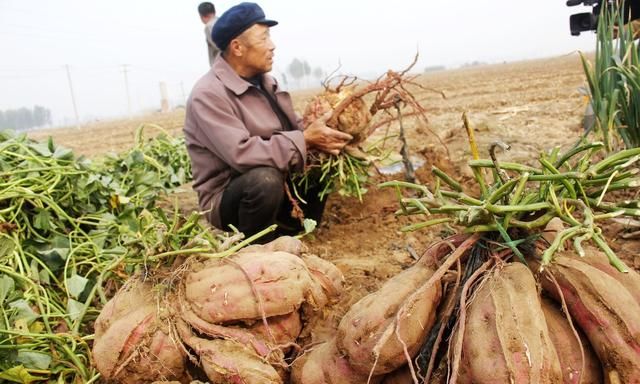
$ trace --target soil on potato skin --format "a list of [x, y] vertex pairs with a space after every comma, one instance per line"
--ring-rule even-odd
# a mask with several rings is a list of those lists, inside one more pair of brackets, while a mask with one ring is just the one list
[[[498, 153], [500, 159], [532, 163], [541, 151], [558, 146], [568, 148], [580, 137], [585, 100], [577, 89], [585, 82], [579, 56], [575, 55], [532, 61], [476, 67], [425, 74], [418, 79], [424, 85], [444, 92], [446, 97], [419, 89], [415, 96], [428, 109], [429, 127], [425, 126], [408, 117], [404, 124], [411, 154], [423, 156], [427, 163], [415, 173], [422, 183], [429, 184], [431, 166], [436, 165], [464, 182], [472, 180], [466, 162], [470, 157], [468, 141], [461, 120], [462, 113], [467, 112], [474, 128], [481, 156], [487, 157], [489, 144], [499, 140], [511, 145], [511, 151]], [[399, 232], [402, 226], [419, 221], [421, 217], [395, 217], [398, 206], [394, 190], [374, 188], [378, 182], [404, 177], [400, 174], [392, 176], [375, 176], [362, 204], [355, 198], [330, 195], [323, 222], [313, 236], [305, 240], [311, 252], [335, 263], [345, 275], [347, 291], [339, 302], [325, 310], [310, 329], [312, 341], [322, 341], [332, 335], [337, 323], [350, 306], [365, 295], [378, 289], [383, 282], [414, 262], [412, 254], [421, 255], [431, 243], [441, 238], [441, 227], [410, 233]], [[166, 115], [153, 115], [150, 120], [143, 119], [96, 124], [86, 128], [90, 134], [80, 134], [74, 129], [60, 129], [29, 133], [38, 140], [52, 134], [57, 141], [91, 158], [110, 151], [126, 149], [132, 145], [135, 129], [142, 121], [159, 123], [175, 133], [180, 131], [184, 117], [183, 110]], [[640, 270], [640, 240], [623, 240], [619, 235], [624, 226], [606, 224], [605, 233], [610, 245], [628, 265]], [[189, 186], [184, 186], [168, 200], [178, 198], [182, 212], [190, 212], [197, 208], [197, 200]], [[292, 93], [297, 112], [302, 113], [306, 102], [320, 89]], [[450, 158], [446, 159], [446, 151], [430, 132], [435, 131], [447, 145]], [[380, 129], [371, 140], [379, 139], [385, 129]], [[390, 131], [398, 130], [394, 124]]]

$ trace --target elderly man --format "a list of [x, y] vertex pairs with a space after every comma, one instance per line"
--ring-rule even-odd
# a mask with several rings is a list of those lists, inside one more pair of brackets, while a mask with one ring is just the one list
[[[231, 8], [220, 17], [213, 28], [212, 37], [221, 52], [210, 71], [197, 82], [188, 101], [184, 131], [193, 171], [194, 181], [193, 187], [198, 192], [200, 208], [208, 212], [208, 220], [216, 227], [227, 230], [232, 226], [249, 236], [276, 222], [280, 225], [281, 234], [300, 230], [299, 222], [291, 219], [291, 207], [284, 188], [289, 173], [303, 170], [308, 149], [337, 154], [352, 137], [326, 126], [327, 115], [303, 129], [300, 118], [295, 114], [289, 94], [279, 89], [275, 79], [267, 74], [272, 68], [275, 46], [270, 37], [270, 28], [278, 22], [266, 19], [261, 7], [253, 3], [242, 3]], [[305, 216], [320, 221], [324, 204], [317, 196], [318, 191], [312, 189], [304, 198], [307, 204], [303, 205]]]

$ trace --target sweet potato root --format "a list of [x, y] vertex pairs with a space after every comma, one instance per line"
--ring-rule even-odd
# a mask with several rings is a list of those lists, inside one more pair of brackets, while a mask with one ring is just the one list
[[577, 335], [574, 332], [567, 318], [562, 314], [561, 309], [548, 299], [543, 297], [542, 302], [542, 307], [551, 339], [556, 350], [562, 370], [565, 384], [598, 384], [603, 382], [602, 371], [602, 367], [589, 342], [575, 324]]
[[112, 380], [122, 383], [148, 383], [158, 380], [182, 380], [185, 372], [185, 357], [177, 342], [170, 337], [168, 324], [160, 319], [160, 311], [150, 284], [141, 283], [135, 279], [124, 287], [106, 304], [95, 323], [95, 338], [93, 352], [95, 366], [105, 379]]
[[408, 358], [413, 358], [418, 351], [425, 336], [435, 321], [435, 311], [441, 296], [440, 281], [433, 284], [426, 284], [434, 270], [419, 262], [397, 275], [385, 283], [378, 291], [366, 296], [352, 306], [339, 324], [337, 341], [338, 349], [343, 352], [354, 369], [363, 374], [381, 375], [392, 371], [406, 363]]
[[547, 327], [533, 276], [527, 267], [519, 263], [510, 263], [494, 268], [486, 277], [475, 293], [469, 306], [463, 334], [458, 328], [454, 340], [459, 343], [462, 336], [462, 362], [459, 374], [461, 383], [562, 383], [562, 374], [558, 358]]
[[586, 335], [603, 365], [606, 377], [616, 376], [624, 383], [640, 383], [640, 305], [620, 281], [600, 269], [590, 265], [572, 254], [566, 254], [555, 257], [554, 262], [547, 266], [540, 279], [543, 289], [559, 303], [562, 295], [572, 317]]
[[[340, 354], [336, 346], [335, 338], [309, 350], [295, 361], [292, 368], [291, 379], [291, 384], [360, 384], [367, 383], [367, 374], [360, 373], [353, 369], [346, 357]], [[381, 382], [379, 377], [375, 377], [369, 382], [373, 384]]]

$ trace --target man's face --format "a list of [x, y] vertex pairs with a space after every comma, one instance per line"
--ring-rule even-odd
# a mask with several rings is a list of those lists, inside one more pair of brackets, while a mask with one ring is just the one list
[[215, 17], [215, 13], [211, 13], [203, 16], [200, 16], [203, 24], [207, 24], [211, 19]]
[[244, 65], [259, 74], [268, 72], [272, 70], [275, 46], [270, 37], [270, 30], [268, 26], [259, 24], [255, 24], [247, 30], [241, 35], [239, 40], [243, 47], [243, 55], [242, 60]]

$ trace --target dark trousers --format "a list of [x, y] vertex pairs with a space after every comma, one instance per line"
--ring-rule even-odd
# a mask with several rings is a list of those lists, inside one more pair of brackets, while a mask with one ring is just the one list
[[[289, 183], [288, 178], [277, 169], [270, 167], [257, 167], [234, 178], [229, 184], [223, 193], [220, 208], [221, 219], [224, 230], [228, 230], [230, 224], [248, 237], [260, 231], [273, 224], [278, 224], [278, 230], [268, 236], [261, 238], [259, 242], [268, 242], [281, 235], [295, 235], [302, 231], [303, 227], [299, 220], [291, 217], [292, 205], [284, 190], [285, 182]], [[306, 193], [299, 191], [301, 196], [307, 203], [298, 202], [306, 218], [313, 219], [319, 224], [321, 220], [326, 200], [320, 200], [318, 196], [319, 190], [311, 187]], [[293, 189], [290, 185], [289, 190], [293, 193]]]

